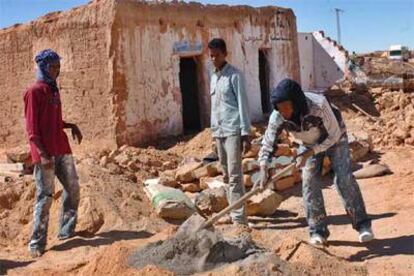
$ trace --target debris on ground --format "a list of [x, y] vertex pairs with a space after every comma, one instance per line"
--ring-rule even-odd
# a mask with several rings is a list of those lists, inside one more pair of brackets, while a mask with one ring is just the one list
[[371, 177], [382, 176], [391, 173], [391, 172], [388, 166], [383, 164], [369, 164], [365, 166], [364, 166], [360, 169], [356, 171], [353, 172], [354, 175], [356, 179], [371, 178]]
[[142, 268], [148, 265], [155, 265], [181, 275], [189, 275], [198, 272], [211, 270], [219, 266], [237, 261], [251, 255], [262, 251], [245, 235], [233, 240], [226, 240], [219, 234], [209, 229], [202, 229], [193, 233], [194, 224], [198, 225], [201, 221], [192, 221], [203, 218], [194, 215], [182, 225], [174, 236], [164, 241], [154, 243], [139, 249], [130, 256], [129, 264], [137, 268]]

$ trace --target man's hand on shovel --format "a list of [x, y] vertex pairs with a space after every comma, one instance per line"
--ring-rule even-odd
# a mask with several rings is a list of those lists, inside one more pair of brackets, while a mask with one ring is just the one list
[[258, 182], [254, 183], [254, 189], [258, 189], [261, 191], [265, 190], [267, 183], [269, 179], [269, 174], [267, 166], [263, 165], [260, 168], [260, 177]]

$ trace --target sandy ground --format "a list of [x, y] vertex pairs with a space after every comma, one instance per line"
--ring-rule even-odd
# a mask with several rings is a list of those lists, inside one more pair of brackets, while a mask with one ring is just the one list
[[[301, 191], [299, 186], [285, 193], [286, 198], [276, 214], [267, 218], [251, 217], [250, 221], [255, 224], [252, 236], [256, 243], [268, 249], [295, 265], [307, 268], [307, 274], [317, 274], [321, 272], [327, 275], [334, 275], [341, 271], [354, 274], [385, 275], [412, 275], [414, 271], [414, 223], [412, 216], [414, 209], [414, 174], [412, 168], [414, 157], [414, 150], [402, 148], [379, 153], [381, 160], [389, 165], [394, 174], [359, 181], [368, 211], [373, 219], [373, 226], [377, 239], [365, 246], [357, 241], [357, 234], [350, 225], [336, 191], [327, 177], [324, 181], [326, 185], [323, 191], [330, 222], [330, 232], [329, 247], [323, 250], [314, 250], [301, 241], [307, 241], [307, 231], [302, 204]], [[178, 226], [165, 223], [150, 215], [140, 218], [138, 223], [127, 225], [122, 223], [98, 232], [93, 237], [79, 236], [66, 241], [60, 241], [50, 236], [47, 252], [38, 259], [33, 259], [28, 255], [26, 245], [21, 241], [0, 244], [0, 274], [20, 275], [95, 274], [121, 274], [156, 275], [169, 273], [158, 268], [149, 266], [140, 271], [127, 266], [127, 256], [136, 248], [155, 241], [164, 239], [172, 235]], [[238, 265], [229, 265], [214, 272], [244, 274]], [[228, 232], [229, 226], [220, 226], [221, 231]], [[51, 219], [51, 224], [56, 224], [56, 220]]]

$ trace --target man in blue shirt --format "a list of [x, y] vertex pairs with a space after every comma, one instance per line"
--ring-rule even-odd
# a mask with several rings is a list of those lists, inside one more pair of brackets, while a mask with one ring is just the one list
[[[240, 71], [226, 61], [227, 51], [225, 41], [220, 38], [215, 38], [210, 41], [208, 45], [210, 57], [214, 67], [212, 74], [210, 83], [211, 105], [211, 124], [212, 134], [215, 140], [220, 162], [223, 169], [224, 180], [229, 186], [227, 190], [227, 197], [230, 204], [239, 199], [245, 192], [243, 181], [242, 166], [242, 151], [247, 152], [250, 148], [250, 142], [249, 138], [251, 125], [249, 117], [248, 104], [243, 75]], [[236, 224], [247, 225], [247, 220], [245, 212], [245, 205], [235, 210], [230, 214], [232, 221]]]

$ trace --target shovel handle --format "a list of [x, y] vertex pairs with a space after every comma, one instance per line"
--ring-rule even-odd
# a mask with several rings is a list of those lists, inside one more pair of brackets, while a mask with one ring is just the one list
[[[219, 220], [219, 219], [233, 210], [239, 207], [246, 201], [254, 195], [262, 191], [262, 189], [258, 188], [253, 188], [252, 190], [245, 194], [235, 202], [224, 209], [206, 221], [201, 225], [199, 229], [207, 228], [209, 227]], [[296, 165], [295, 163], [291, 163], [291, 164], [281, 170], [270, 178], [266, 185], [266, 188], [269, 183], [274, 181], [280, 179], [282, 175], [294, 168]]]

